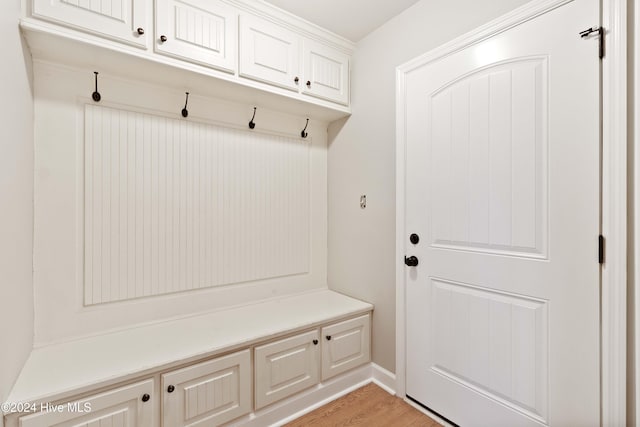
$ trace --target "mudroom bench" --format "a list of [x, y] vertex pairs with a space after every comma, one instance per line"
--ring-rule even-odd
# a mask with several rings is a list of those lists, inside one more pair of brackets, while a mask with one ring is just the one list
[[234, 421], [243, 424], [258, 420], [260, 411], [268, 413], [270, 405], [329, 381], [339, 381], [340, 376], [370, 361], [370, 332], [372, 305], [329, 290], [320, 290], [292, 296], [283, 297], [253, 304], [33, 349], [4, 407], [5, 427], [84, 426], [150, 426], [219, 425]]

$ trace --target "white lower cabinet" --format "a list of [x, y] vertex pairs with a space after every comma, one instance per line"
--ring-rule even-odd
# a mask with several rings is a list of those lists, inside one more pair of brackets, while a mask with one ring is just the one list
[[358, 366], [366, 363], [370, 361], [370, 316], [367, 315], [351, 319], [322, 328], [322, 379], [323, 381]]
[[255, 365], [255, 407], [259, 409], [277, 401], [293, 395], [320, 382], [331, 378], [370, 361], [370, 314], [361, 316], [322, 327], [320, 331], [314, 330], [256, 347], [254, 359]]
[[276, 401], [292, 395], [314, 385], [319, 382], [319, 363], [320, 351], [318, 331], [314, 330], [264, 345], [255, 348], [255, 403], [257, 410]]
[[251, 412], [251, 374], [250, 351], [245, 350], [236, 353], [167, 373], [162, 375], [161, 386], [163, 397], [163, 427], [192, 426], [216, 426], [224, 423]]
[[223, 356], [206, 359], [179, 369], [156, 371], [153, 378], [118, 387], [99, 393], [90, 394], [36, 413], [9, 417], [6, 427], [158, 427], [213, 427], [227, 423], [310, 388], [317, 384], [370, 361], [370, 313], [323, 326], [285, 338], [270, 341]]
[[154, 385], [153, 379], [143, 381], [117, 388], [98, 394], [92, 395], [70, 402], [59, 404], [53, 404], [43, 407], [41, 411], [32, 415], [24, 416], [19, 419], [19, 427], [98, 427], [102, 426], [125, 427], [150, 427], [154, 426], [155, 403], [157, 399], [153, 397]]

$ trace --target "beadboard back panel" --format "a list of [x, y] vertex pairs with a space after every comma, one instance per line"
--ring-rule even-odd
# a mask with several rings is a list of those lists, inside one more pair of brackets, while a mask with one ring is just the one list
[[85, 304], [95, 304], [303, 273], [309, 271], [309, 144], [303, 140], [229, 128], [93, 105], [85, 105]]
[[[167, 87], [101, 72], [99, 76], [100, 103], [91, 100], [94, 83], [93, 69], [78, 69], [34, 60], [35, 158], [34, 195], [34, 261], [35, 346], [44, 345], [248, 304], [267, 299], [326, 288], [327, 208], [326, 122], [310, 119], [307, 139], [299, 138], [308, 116], [287, 114], [256, 104], [244, 104], [200, 95], [198, 85]], [[185, 101], [185, 91], [190, 91], [187, 119], [180, 115]], [[256, 129], [246, 127], [257, 105]]]

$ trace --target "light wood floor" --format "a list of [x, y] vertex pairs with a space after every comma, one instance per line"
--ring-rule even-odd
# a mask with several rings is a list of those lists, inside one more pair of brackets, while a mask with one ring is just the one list
[[396, 427], [441, 427], [440, 425], [411, 406], [406, 403], [401, 399], [391, 395], [379, 387], [372, 383], [354, 391], [286, 425], [286, 427], [318, 426], [335, 427], [339, 426]]

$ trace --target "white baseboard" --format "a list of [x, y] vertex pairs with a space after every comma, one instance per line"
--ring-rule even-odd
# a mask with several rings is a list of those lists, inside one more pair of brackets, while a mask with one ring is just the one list
[[243, 417], [237, 419], [227, 426], [232, 427], [248, 427], [281, 426], [302, 416], [365, 385], [373, 382], [391, 394], [395, 395], [395, 375], [375, 364], [370, 363], [308, 389], [293, 396]]
[[371, 363], [372, 375], [372, 381], [377, 385], [392, 395], [396, 395], [396, 376], [391, 372], [374, 363]]

